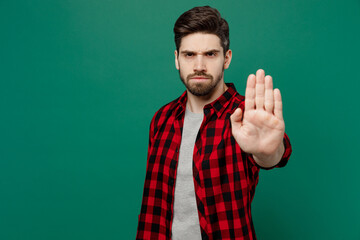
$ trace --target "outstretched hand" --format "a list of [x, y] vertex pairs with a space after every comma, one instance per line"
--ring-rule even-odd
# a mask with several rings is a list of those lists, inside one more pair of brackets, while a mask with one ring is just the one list
[[265, 72], [260, 68], [256, 73], [256, 77], [253, 73], [248, 77], [245, 95], [245, 105], [244, 114], [239, 107], [231, 116], [232, 134], [243, 151], [253, 154], [255, 161], [270, 161], [269, 166], [275, 161], [277, 163], [280, 159], [284, 150], [283, 141], [285, 127], [282, 110], [282, 101], [280, 91], [279, 89], [273, 89], [273, 84], [272, 77], [268, 75], [265, 78]]

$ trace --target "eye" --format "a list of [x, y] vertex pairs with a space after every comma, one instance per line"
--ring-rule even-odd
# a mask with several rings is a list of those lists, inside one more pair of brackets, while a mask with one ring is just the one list
[[207, 56], [213, 57], [216, 56], [216, 53], [214, 52], [209, 52], [208, 51]]
[[184, 54], [186, 55], [184, 56], [188, 57], [192, 57], [194, 54], [189, 52]]

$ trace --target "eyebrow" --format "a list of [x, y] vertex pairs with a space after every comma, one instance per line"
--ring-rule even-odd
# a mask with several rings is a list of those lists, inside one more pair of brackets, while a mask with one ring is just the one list
[[[210, 50], [205, 51], [205, 53], [213, 52], [217, 53], [221, 51], [217, 49], [212, 49]], [[195, 51], [186, 50], [182, 50], [180, 53], [182, 54], [187, 53], [195, 53]]]

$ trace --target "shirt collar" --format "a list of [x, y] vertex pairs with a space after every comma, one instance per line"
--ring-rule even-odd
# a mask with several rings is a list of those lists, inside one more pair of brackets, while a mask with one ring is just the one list
[[[212, 102], [204, 106], [204, 114], [206, 115], [211, 114], [215, 112], [217, 115], [217, 117], [220, 117], [223, 112], [226, 108], [227, 106], [230, 102], [229, 100], [237, 93], [236, 89], [233, 83], [226, 83], [226, 84], [228, 88], [222, 95]], [[180, 114], [184, 112], [186, 108], [187, 96], [187, 91], [185, 90], [183, 94], [178, 98], [177, 103], [178, 108], [176, 112], [177, 112], [176, 116], [178, 117]]]

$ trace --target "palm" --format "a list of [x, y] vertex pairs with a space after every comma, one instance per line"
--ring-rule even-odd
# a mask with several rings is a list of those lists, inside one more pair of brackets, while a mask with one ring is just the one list
[[259, 70], [256, 75], [256, 81], [254, 75], [250, 75], [248, 79], [245, 97], [245, 109], [242, 118], [242, 112], [240, 109], [236, 110], [231, 117], [232, 129], [232, 134], [243, 151], [253, 154], [261, 154], [270, 155], [276, 151], [282, 142], [284, 134], [285, 126], [282, 114], [282, 104], [280, 92], [278, 89], [273, 90], [271, 77], [267, 76], [265, 79], [263, 70]]

